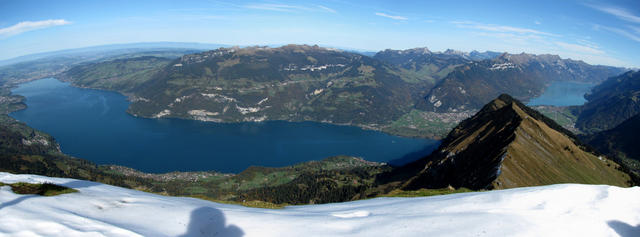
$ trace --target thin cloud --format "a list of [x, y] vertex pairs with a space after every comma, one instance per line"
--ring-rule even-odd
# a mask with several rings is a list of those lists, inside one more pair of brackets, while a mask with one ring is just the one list
[[7, 37], [17, 35], [25, 32], [57, 26], [70, 24], [72, 23], [63, 19], [49, 19], [51, 20], [35, 21], [26, 21], [20, 22], [14, 25], [4, 28], [0, 28], [0, 36]]
[[375, 15], [388, 18], [396, 20], [408, 20], [408, 18], [407, 17], [399, 16], [389, 15], [384, 13], [376, 12]]
[[534, 24], [539, 25], [541, 24], [541, 22], [536, 20], [535, 22], [534, 20]]
[[618, 34], [627, 38], [635, 41], [640, 42], [640, 36], [633, 33], [619, 28], [611, 27], [606, 26], [596, 25], [596, 29], [602, 29]]
[[316, 12], [321, 12], [338, 13], [334, 9], [321, 5], [316, 5], [312, 7], [302, 6], [298, 5], [278, 4], [250, 4], [243, 7], [245, 8], [259, 10], [275, 11], [282, 12], [298, 12], [302, 11], [311, 12], [315, 11]]
[[460, 28], [467, 28], [486, 31], [507, 33], [526, 34], [540, 35], [549, 36], [558, 36], [553, 34], [532, 29], [500, 25], [485, 24], [469, 21], [453, 21], [449, 23], [451, 23], [455, 25]]
[[597, 10], [614, 16], [618, 18], [629, 22], [636, 23], [640, 24], [640, 16], [635, 15], [625, 9], [620, 8], [611, 6], [605, 6], [586, 4], [586, 6], [590, 7]]
[[569, 43], [557, 41], [555, 44], [566, 50], [568, 50], [580, 53], [589, 54], [605, 54], [605, 52], [593, 46], [591, 46], [576, 44]]
[[331, 13], [338, 13], [335, 10], [325, 6], [319, 5], [317, 5], [318, 8]]
[[309, 8], [301, 6], [294, 5], [278, 4], [252, 4], [248, 5], [243, 6], [246, 8], [260, 10], [276, 11], [285, 12], [292, 12], [302, 10], [309, 10]]

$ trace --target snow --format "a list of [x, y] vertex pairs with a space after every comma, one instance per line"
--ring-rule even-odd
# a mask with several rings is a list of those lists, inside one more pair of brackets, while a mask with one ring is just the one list
[[502, 70], [511, 69], [516, 67], [516, 65], [512, 63], [503, 63], [499, 64], [493, 64], [491, 68], [488, 69], [490, 70]]
[[252, 208], [211, 202], [191, 198], [163, 196], [86, 181], [30, 175], [17, 175], [0, 172], [0, 183], [24, 182], [36, 183], [51, 182], [75, 188], [80, 192], [50, 197], [13, 194], [8, 186], [0, 187], [0, 235], [19, 236], [359, 236], [587, 236], [640, 236], [640, 187], [624, 188], [602, 185], [565, 184], [495, 191], [412, 198], [380, 198], [333, 204], [295, 206], [277, 210]]

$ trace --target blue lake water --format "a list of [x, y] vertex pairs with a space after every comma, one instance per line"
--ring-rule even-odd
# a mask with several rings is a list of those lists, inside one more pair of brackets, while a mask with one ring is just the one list
[[253, 165], [276, 167], [289, 165], [311, 160], [318, 160], [337, 155], [346, 155], [357, 156], [372, 161], [385, 162], [400, 158], [416, 152], [427, 154], [434, 149], [438, 142], [434, 140], [397, 137], [375, 131], [370, 131], [351, 126], [341, 126], [312, 122], [289, 122], [279, 121], [256, 123], [235, 123], [225, 124], [176, 119], [150, 119], [133, 117], [125, 112], [129, 104], [125, 97], [117, 93], [90, 89], [76, 88], [55, 79], [43, 79], [22, 85], [11, 92], [26, 97], [27, 109], [11, 113], [11, 116], [26, 123], [30, 126], [53, 135], [60, 144], [63, 152], [73, 156], [90, 160], [99, 164], [114, 164], [126, 166], [148, 172], [193, 171], [214, 170], [222, 172], [239, 172]]
[[564, 81], [560, 81], [551, 83], [545, 90], [542, 95], [536, 98], [531, 99], [528, 105], [532, 106], [539, 105], [569, 106], [576, 105], [583, 105], [586, 101], [583, 96], [592, 89], [596, 84], [591, 84], [575, 82]]

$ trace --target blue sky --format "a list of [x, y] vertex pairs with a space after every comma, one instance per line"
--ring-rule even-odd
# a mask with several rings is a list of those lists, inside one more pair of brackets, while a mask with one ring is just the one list
[[145, 1], [17, 1], [0, 0], [0, 60], [33, 53], [107, 44], [162, 41], [216, 43], [234, 45], [314, 44], [351, 49], [376, 51], [388, 48], [399, 49], [427, 47], [433, 51], [442, 51], [449, 48], [463, 51], [488, 50], [514, 53], [557, 54], [562, 57], [583, 60], [589, 63], [633, 67], [640, 67], [640, 1], [545, 1], [352, 1], [338, 0], [316, 1], [167, 1], [163, 0]]

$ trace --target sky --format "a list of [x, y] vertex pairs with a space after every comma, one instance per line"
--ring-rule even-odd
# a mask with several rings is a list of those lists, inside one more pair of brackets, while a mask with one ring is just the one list
[[180, 1], [154, 0], [64, 1], [0, 0], [0, 60], [36, 53], [59, 50], [110, 44], [145, 42], [193, 42], [247, 46], [252, 45], [313, 44], [337, 48], [372, 51], [426, 47], [433, 51], [443, 51], [447, 49], [509, 52], [514, 53], [555, 54], [589, 63], [638, 68], [640, 64], [640, 0], [604, 1], [547, 0], [527, 1], [478, 1], [474, 0], [456, 1], [378, 1], [374, 0], [356, 1], [336, 0], [314, 1], [226, 1], [222, 0]]

